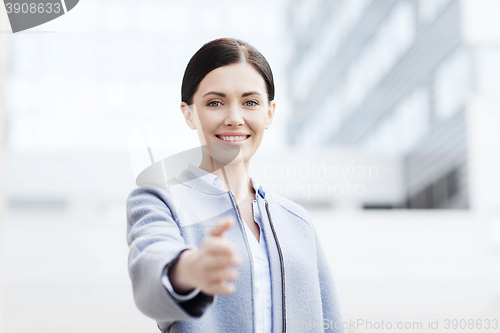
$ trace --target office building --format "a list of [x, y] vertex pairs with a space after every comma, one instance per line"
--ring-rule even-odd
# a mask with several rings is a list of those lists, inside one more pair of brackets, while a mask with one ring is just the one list
[[314, 146], [342, 145], [360, 147], [372, 152], [401, 156], [404, 171], [405, 195], [396, 202], [382, 203], [364, 203], [366, 207], [442, 208], [469, 208], [469, 168], [467, 104], [472, 93], [477, 93], [477, 88], [472, 85], [477, 70], [473, 58], [476, 43], [467, 38], [473, 19], [468, 17], [475, 10], [466, 11], [465, 6], [484, 6], [488, 1], [474, 4], [466, 1], [442, 0], [366, 0], [300, 1], [289, 2], [288, 20], [294, 45], [288, 72], [293, 108], [288, 127], [290, 144]]

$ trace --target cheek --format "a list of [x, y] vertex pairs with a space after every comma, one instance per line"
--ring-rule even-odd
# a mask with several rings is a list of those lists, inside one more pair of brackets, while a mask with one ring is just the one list
[[214, 119], [214, 116], [210, 115], [208, 115], [205, 113], [200, 112], [199, 115], [200, 125], [202, 128], [204, 134], [207, 135], [214, 131], [217, 127], [218, 121], [217, 123], [217, 119]]
[[255, 132], [256, 136], [261, 136], [264, 134], [265, 128], [265, 119], [259, 118], [260, 119], [256, 119], [251, 123], [249, 125], [252, 129]]

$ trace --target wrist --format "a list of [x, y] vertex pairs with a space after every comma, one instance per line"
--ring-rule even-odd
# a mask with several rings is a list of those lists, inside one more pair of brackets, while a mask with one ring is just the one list
[[193, 275], [189, 271], [192, 262], [191, 260], [194, 250], [189, 249], [182, 252], [174, 265], [169, 269], [168, 276], [171, 284], [175, 292], [179, 294], [186, 294], [190, 292], [196, 288], [196, 285], [188, 279]]

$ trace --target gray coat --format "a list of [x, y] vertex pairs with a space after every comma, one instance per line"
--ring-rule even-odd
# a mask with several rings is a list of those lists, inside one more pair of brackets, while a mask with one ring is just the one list
[[[206, 333], [237, 332], [253, 333], [255, 329], [254, 318], [252, 268], [249, 246], [232, 191], [226, 191], [209, 184], [185, 168], [178, 176], [169, 181], [167, 188], [137, 187], [127, 197], [127, 242], [130, 248], [128, 264], [135, 303], [140, 311], [155, 321], [162, 332], [202, 332]], [[267, 213], [270, 223], [264, 225], [261, 231], [267, 242], [272, 286], [272, 333], [287, 332], [346, 332], [341, 328], [343, 319], [332, 273], [309, 215], [303, 207], [283, 197], [265, 192], [265, 197], [256, 196], [260, 211]], [[166, 265], [172, 264], [183, 250], [199, 246], [207, 233], [222, 217], [232, 215], [237, 223], [224, 234], [234, 243], [243, 260], [242, 264], [237, 266], [238, 278], [234, 282], [236, 289], [235, 294], [210, 296], [201, 292], [193, 300], [178, 303], [162, 284], [161, 277]]]

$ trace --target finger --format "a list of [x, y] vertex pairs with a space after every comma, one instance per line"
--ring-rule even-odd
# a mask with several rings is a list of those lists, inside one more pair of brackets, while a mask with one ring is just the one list
[[236, 290], [236, 288], [234, 284], [226, 281], [220, 281], [219, 283], [215, 283], [210, 289], [212, 290], [213, 294], [233, 294]]
[[212, 283], [219, 283], [222, 281], [233, 281], [237, 279], [238, 278], [238, 274], [237, 270], [229, 268], [224, 268], [222, 269], [216, 269], [207, 274], [209, 279]]
[[219, 222], [215, 227], [210, 230], [209, 235], [217, 237], [222, 237], [225, 231], [231, 227], [234, 223], [234, 220], [230, 215]]
[[212, 238], [208, 243], [207, 241], [207, 246], [206, 248], [208, 253], [213, 256], [222, 256], [229, 257], [235, 255], [237, 251], [235, 245], [231, 242], [225, 239], [217, 238]]
[[231, 255], [216, 255], [212, 256], [211, 262], [208, 266], [212, 268], [219, 268], [232, 265], [237, 266], [241, 265], [242, 261], [241, 256], [236, 253], [232, 252], [234, 253]]

